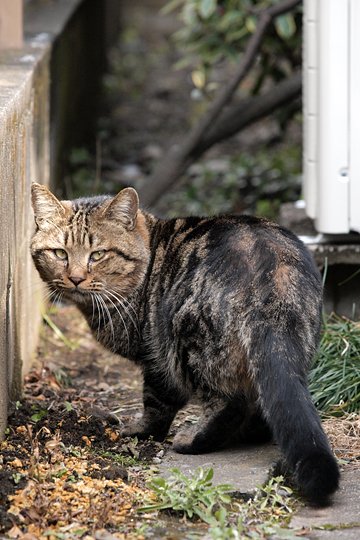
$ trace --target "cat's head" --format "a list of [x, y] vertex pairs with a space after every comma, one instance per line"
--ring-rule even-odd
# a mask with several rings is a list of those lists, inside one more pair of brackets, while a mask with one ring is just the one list
[[115, 296], [128, 296], [141, 284], [147, 268], [149, 257], [149, 236], [144, 216], [138, 207], [138, 197], [136, 191], [131, 188], [124, 189], [114, 197], [102, 196], [78, 199], [71, 201], [59, 201], [45, 186], [34, 183], [32, 187], [32, 199], [36, 228], [31, 244], [31, 253], [36, 267], [41, 277], [49, 286], [56, 298], [56, 293], [79, 304], [92, 304], [98, 293], [110, 302], [115, 300]]

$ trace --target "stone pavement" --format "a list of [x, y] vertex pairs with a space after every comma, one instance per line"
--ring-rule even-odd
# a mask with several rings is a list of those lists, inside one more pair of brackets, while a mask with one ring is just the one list
[[[241, 492], [249, 492], [266, 481], [269, 469], [279, 457], [279, 451], [275, 445], [270, 444], [261, 446], [240, 448], [201, 455], [181, 455], [171, 451], [167, 453], [159, 467], [164, 474], [170, 468], [176, 467], [186, 474], [193, 472], [199, 466], [206, 468], [212, 467], [214, 471], [214, 483], [230, 483]], [[311, 529], [311, 533], [306, 536], [312, 540], [360, 540], [360, 470], [351, 469], [349, 465], [342, 472], [340, 489], [335, 495], [332, 506], [325, 508], [316, 508], [305, 506], [298, 510], [291, 522], [291, 526], [296, 529], [306, 528]], [[323, 530], [318, 529], [325, 526]]]

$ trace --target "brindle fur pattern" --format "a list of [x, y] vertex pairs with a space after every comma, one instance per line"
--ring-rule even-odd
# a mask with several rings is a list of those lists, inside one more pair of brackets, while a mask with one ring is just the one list
[[[306, 377], [319, 340], [322, 303], [322, 288], [319, 274], [310, 255], [298, 238], [285, 229], [266, 220], [248, 216], [232, 216], [160, 220], [138, 209], [137, 193], [131, 188], [123, 190], [115, 197], [97, 197], [60, 202], [43, 186], [34, 183], [32, 193], [36, 227], [31, 247], [34, 262], [52, 297], [69, 299], [77, 305], [86, 318], [94, 335], [105, 347], [138, 363], [142, 368], [144, 379], [144, 412], [142, 418], [125, 429], [123, 435], [164, 439], [177, 412], [195, 395], [203, 401], [204, 413], [197, 424], [175, 436], [174, 445], [176, 451], [184, 453], [208, 452], [238, 441], [249, 442], [265, 440], [272, 434], [278, 443], [304, 494], [314, 502], [323, 502], [338, 486], [338, 469], [307, 388]], [[92, 253], [101, 252], [100, 260], [94, 260]], [[59, 250], [64, 250], [65, 258], [58, 258]]]

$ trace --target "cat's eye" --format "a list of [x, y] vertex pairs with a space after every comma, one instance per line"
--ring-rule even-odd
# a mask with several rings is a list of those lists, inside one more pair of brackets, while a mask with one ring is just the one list
[[67, 258], [67, 254], [65, 250], [61, 249], [55, 249], [54, 252], [57, 258], [61, 259], [62, 260], [66, 260]]
[[98, 261], [103, 258], [105, 254], [105, 250], [99, 250], [92, 253], [91, 252], [90, 259], [93, 261]]

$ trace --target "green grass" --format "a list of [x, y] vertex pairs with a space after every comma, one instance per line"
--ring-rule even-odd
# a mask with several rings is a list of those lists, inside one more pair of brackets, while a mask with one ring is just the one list
[[360, 411], [360, 324], [343, 317], [332, 314], [325, 321], [324, 328], [319, 350], [309, 377], [309, 387], [316, 406], [320, 412], [338, 416], [348, 413]]

